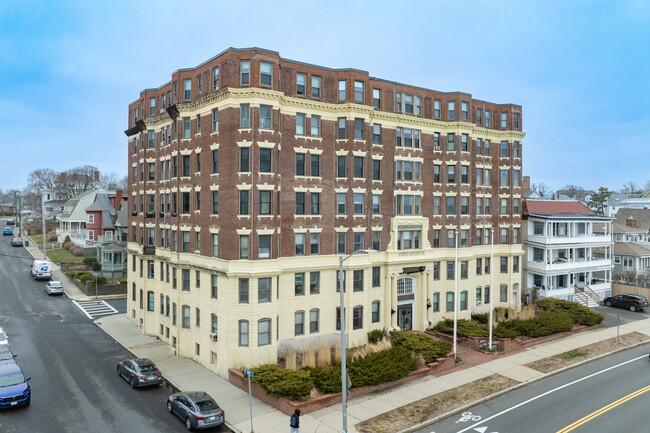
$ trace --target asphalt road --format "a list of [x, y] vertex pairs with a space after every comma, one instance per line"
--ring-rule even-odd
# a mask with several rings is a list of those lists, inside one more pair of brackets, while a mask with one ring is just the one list
[[[173, 391], [165, 386], [147, 389], [131, 389], [125, 381], [116, 375], [116, 366], [119, 360], [131, 357], [130, 353], [100, 329], [74, 306], [66, 296], [49, 297], [43, 292], [43, 281], [33, 281], [28, 274], [31, 257], [23, 248], [11, 247], [9, 237], [0, 238], [0, 324], [8, 334], [11, 348], [18, 354], [17, 360], [27, 375], [31, 376], [32, 402], [29, 407], [0, 411], [0, 431], [10, 433], [49, 433], [70, 432], [99, 433], [116, 432], [141, 433], [186, 431], [183, 422], [166, 411], [166, 398]], [[224, 427], [212, 431], [229, 431]]]
[[632, 312], [625, 309], [602, 306], [592, 308], [593, 311], [603, 314], [605, 318], [601, 324], [607, 327], [615, 327], [619, 324], [621, 325], [639, 320], [650, 318], [650, 311], [640, 311]]
[[105, 302], [107, 303], [117, 310], [121, 314], [126, 312], [126, 306], [127, 304], [126, 297], [122, 297], [124, 298], [112, 299], [107, 299]]
[[523, 433], [566, 433], [570, 432], [581, 433], [650, 432], [650, 424], [645, 413], [650, 403], [650, 384], [648, 352], [650, 345], [642, 345], [552, 376], [510, 392], [422, 429], [417, 433]]

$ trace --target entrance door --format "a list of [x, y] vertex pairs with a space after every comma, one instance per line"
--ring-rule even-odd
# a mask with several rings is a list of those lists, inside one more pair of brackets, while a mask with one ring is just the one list
[[399, 305], [397, 310], [398, 318], [398, 324], [399, 328], [406, 331], [410, 331], [412, 328], [412, 316], [413, 306], [409, 303], [410, 304]]

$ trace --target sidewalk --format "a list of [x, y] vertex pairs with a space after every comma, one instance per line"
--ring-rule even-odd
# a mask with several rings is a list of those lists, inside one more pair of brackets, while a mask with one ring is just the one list
[[[96, 298], [85, 294], [73, 283], [70, 280], [56, 263], [53, 263], [52, 279], [61, 282], [64, 288], [64, 293], [68, 298], [76, 300], [91, 299], [109, 299], [119, 297], [125, 297], [125, 295], [114, 296], [116, 295], [100, 296]], [[29, 240], [29, 246], [24, 246], [25, 250], [35, 259], [44, 259], [44, 254], [29, 236], [23, 236], [23, 238]]]
[[[617, 328], [603, 328], [576, 334], [566, 338], [534, 346], [526, 351], [468, 367], [439, 377], [429, 376], [380, 392], [352, 399], [348, 403], [348, 432], [356, 432], [355, 424], [405, 405], [492, 375], [496, 373], [522, 383], [532, 382], [548, 375], [524, 365], [528, 363], [611, 338], [616, 338]], [[185, 390], [204, 390], [215, 397], [226, 413], [227, 419], [234, 431], [250, 432], [248, 394], [190, 359], [175, 357], [170, 354], [169, 346], [153, 337], [143, 335], [134, 324], [123, 314], [103, 317], [94, 322], [136, 355], [152, 359], [164, 373], [165, 377], [177, 388]], [[339, 404], [301, 416], [301, 430], [308, 432], [332, 433], [340, 431], [342, 424], [341, 408]], [[257, 399], [253, 398], [253, 428], [259, 432], [262, 425], [265, 433], [282, 433], [287, 431], [289, 417]], [[650, 337], [650, 319], [645, 319], [620, 326], [620, 335], [638, 331]]]
[[[464, 348], [459, 347], [459, 354], [463, 360], [463, 368], [438, 376], [427, 376], [387, 390], [348, 400], [348, 433], [354, 433], [356, 424], [397, 408], [495, 374], [499, 374], [523, 384], [533, 382], [554, 373], [541, 373], [524, 365], [617, 336], [617, 327], [612, 327], [583, 332], [562, 339], [540, 344], [518, 353], [497, 358], [471, 351], [463, 355]], [[139, 328], [123, 314], [100, 317], [94, 322], [102, 329], [136, 356], [149, 358], [157, 365], [171, 384], [181, 390], [204, 390], [214, 397], [226, 413], [227, 427], [236, 432], [250, 433], [250, 422], [248, 393], [231, 384], [226, 380], [191, 359], [173, 356], [168, 345], [154, 337], [142, 334]], [[342, 426], [341, 403], [301, 416], [301, 431], [313, 433], [335, 433], [340, 431]], [[267, 433], [286, 433], [290, 417], [253, 397], [253, 429]], [[62, 282], [69, 298], [78, 299], [87, 297], [54, 265], [53, 278]], [[620, 325], [620, 335], [637, 332], [650, 336], [650, 318]], [[30, 243], [30, 247], [25, 247], [32, 256], [39, 258], [44, 254]]]

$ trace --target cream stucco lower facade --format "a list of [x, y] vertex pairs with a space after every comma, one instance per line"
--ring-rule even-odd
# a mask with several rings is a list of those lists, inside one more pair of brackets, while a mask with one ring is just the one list
[[[136, 243], [128, 243], [128, 292], [127, 314], [141, 329], [143, 333], [157, 337], [170, 345], [170, 351], [176, 355], [191, 358], [225, 377], [229, 368], [252, 367], [266, 363], [275, 363], [285, 347], [301, 348], [313, 344], [338, 341], [340, 334], [337, 315], [340, 301], [337, 283], [340, 255], [317, 255], [253, 261], [227, 261], [190, 253], [178, 253], [165, 249], [145, 250]], [[456, 248], [429, 248], [417, 250], [387, 251], [356, 255], [344, 262], [346, 319], [349, 347], [367, 343], [367, 332], [374, 329], [393, 328], [424, 330], [445, 318], [452, 318], [455, 286], [452, 271], [458, 276], [458, 298], [459, 318], [469, 318], [472, 312], [487, 312], [489, 308], [488, 290], [493, 270], [493, 306], [520, 309], [521, 266], [522, 246], [516, 245], [494, 245], [493, 261], [489, 261], [492, 251], [490, 245], [458, 248], [458, 265], [454, 265]]]

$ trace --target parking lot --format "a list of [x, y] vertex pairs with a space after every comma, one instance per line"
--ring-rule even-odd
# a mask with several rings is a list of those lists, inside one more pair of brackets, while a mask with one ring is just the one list
[[614, 327], [619, 324], [621, 325], [639, 320], [650, 318], [650, 310], [633, 312], [625, 309], [619, 308], [608, 307], [604, 306], [594, 307], [593, 311], [603, 314], [605, 318], [602, 323], [603, 326], [610, 327]]

